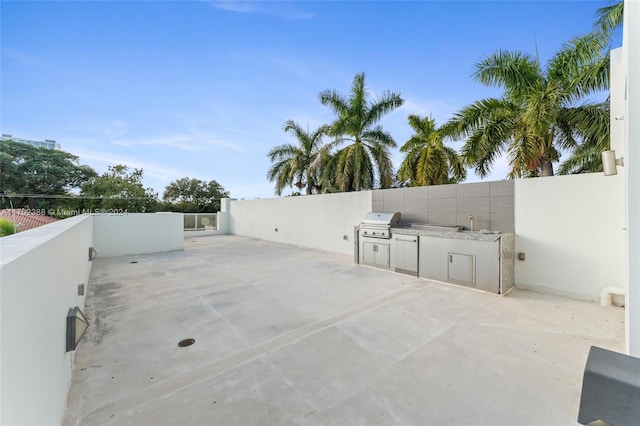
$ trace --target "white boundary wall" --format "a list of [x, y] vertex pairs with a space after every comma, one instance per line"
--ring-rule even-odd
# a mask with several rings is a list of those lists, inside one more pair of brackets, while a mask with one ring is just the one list
[[601, 173], [516, 180], [515, 185], [515, 226], [516, 234], [515, 251], [525, 253], [525, 261], [515, 260], [515, 278], [517, 287], [545, 291], [571, 297], [595, 301], [599, 299], [601, 290], [606, 286], [624, 287], [625, 273], [624, 189], [621, 175], [605, 176]]
[[372, 191], [367, 191], [356, 192], [289, 197], [255, 200], [231, 200], [229, 207], [229, 233], [326, 251], [354, 255], [354, 227], [360, 223], [366, 213], [371, 211], [372, 203]]
[[92, 231], [93, 221], [91, 216], [78, 216], [0, 239], [0, 313], [1, 319], [0, 352], [0, 379], [1, 383], [0, 404], [0, 423], [4, 425], [15, 424], [61, 424], [71, 378], [72, 352], [66, 353], [66, 318], [69, 308], [76, 306], [84, 307], [84, 296], [78, 296], [78, 284], [85, 284], [85, 294], [91, 268], [88, 255], [93, 239]]
[[182, 213], [135, 213], [120, 216], [116, 215], [95, 215], [94, 232], [95, 248], [99, 256], [116, 256], [182, 250], [184, 241], [183, 218]]
[[61, 424], [71, 378], [73, 352], [66, 353], [66, 316], [69, 308], [76, 306], [84, 308], [84, 296], [78, 296], [78, 284], [85, 284], [85, 295], [91, 269], [89, 247], [95, 247], [100, 257], [179, 250], [183, 249], [183, 214], [131, 214], [124, 216], [78, 216], [3, 238], [0, 243], [0, 424]]

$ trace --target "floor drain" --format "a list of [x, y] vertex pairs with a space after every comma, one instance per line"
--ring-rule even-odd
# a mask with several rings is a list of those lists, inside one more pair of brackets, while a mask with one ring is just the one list
[[195, 339], [191, 338], [187, 339], [185, 339], [180, 341], [178, 344], [179, 347], [185, 347], [190, 346], [195, 343]]

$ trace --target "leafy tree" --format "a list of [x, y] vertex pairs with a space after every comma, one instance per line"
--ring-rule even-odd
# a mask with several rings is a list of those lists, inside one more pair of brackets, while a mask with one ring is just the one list
[[6, 218], [2, 217], [0, 217], [0, 237], [2, 237], [14, 234], [17, 232], [17, 228], [15, 224], [10, 220]]
[[[606, 105], [588, 102], [577, 105], [580, 100], [595, 91], [608, 89], [609, 69], [609, 56], [602, 56], [607, 37], [594, 33], [572, 39], [562, 47], [549, 61], [544, 70], [536, 58], [520, 52], [498, 51], [476, 64], [475, 78], [483, 84], [504, 89], [503, 97], [480, 100], [456, 113], [444, 127], [444, 132], [457, 138], [468, 137], [461, 153], [467, 164], [474, 166], [477, 173], [483, 177], [489, 173], [494, 160], [506, 150], [511, 168], [509, 178], [553, 175], [553, 163], [559, 160], [560, 149], [577, 150], [582, 140], [608, 140], [608, 116], [604, 117]], [[595, 123], [595, 126], [580, 125], [576, 123]], [[594, 122], [594, 116], [599, 118]]]
[[430, 117], [421, 118], [417, 115], [409, 115], [408, 120], [415, 133], [399, 150], [407, 154], [406, 155], [398, 171], [398, 180], [402, 182], [408, 181], [409, 186], [417, 186], [436, 185], [452, 183], [457, 183], [465, 179], [466, 173], [463, 162], [455, 150], [444, 145], [442, 132], [436, 126], [435, 120]]
[[165, 189], [162, 200], [166, 203], [164, 207], [174, 211], [187, 212], [216, 212], [220, 210], [220, 199], [228, 197], [229, 193], [224, 187], [215, 180], [207, 181], [203, 181], [199, 179], [184, 177], [170, 183]]
[[341, 191], [356, 191], [378, 187], [387, 188], [392, 185], [393, 173], [389, 150], [397, 145], [389, 133], [385, 132], [378, 123], [384, 115], [401, 106], [403, 102], [400, 94], [386, 91], [373, 102], [367, 101], [368, 93], [365, 84], [365, 73], [355, 75], [352, 83], [350, 97], [346, 98], [335, 90], [326, 90], [320, 93], [319, 97], [322, 104], [331, 108], [336, 115], [336, 120], [329, 126], [328, 135], [335, 138], [331, 145], [336, 147], [346, 142], [348, 145], [340, 149], [332, 160], [335, 173], [331, 178], [332, 185]]
[[158, 203], [157, 194], [150, 188], [144, 188], [142, 183], [143, 175], [143, 169], [134, 169], [130, 171], [126, 165], [119, 164], [114, 166], [109, 166], [107, 172], [92, 178], [81, 186], [81, 196], [85, 197], [83, 208], [98, 209], [119, 209], [126, 210], [130, 213], [137, 212], [155, 212]]
[[[19, 194], [12, 202], [14, 208], [30, 207], [46, 209], [52, 207], [56, 199], [51, 197], [69, 195], [71, 191], [81, 185], [97, 173], [87, 165], [78, 165], [78, 157], [64, 151], [36, 147], [9, 139], [2, 139], [0, 143], [0, 194]], [[35, 195], [43, 195], [39, 200]]]
[[283, 128], [285, 132], [290, 132], [296, 137], [298, 145], [286, 144], [277, 146], [270, 150], [268, 154], [272, 164], [267, 174], [268, 181], [275, 181], [275, 193], [280, 196], [286, 185], [290, 187], [294, 185], [301, 191], [306, 187], [306, 194], [309, 195], [320, 190], [319, 181], [319, 164], [323, 154], [327, 152], [322, 142], [322, 137], [328, 131], [328, 126], [321, 126], [312, 133], [303, 130], [300, 125], [292, 120], [288, 120]]

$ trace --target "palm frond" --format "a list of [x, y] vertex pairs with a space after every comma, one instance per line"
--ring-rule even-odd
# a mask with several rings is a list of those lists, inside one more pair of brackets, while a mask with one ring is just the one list
[[577, 99], [595, 91], [608, 89], [609, 81], [609, 56], [605, 51], [607, 46], [608, 38], [603, 33], [595, 32], [573, 38], [562, 46], [560, 50], [550, 59], [547, 68], [547, 79], [561, 85], [570, 99]]
[[445, 136], [457, 140], [467, 137], [479, 130], [487, 123], [515, 115], [518, 111], [518, 107], [506, 99], [488, 98], [476, 102], [463, 108], [454, 114], [452, 118], [441, 128], [441, 133]]
[[538, 62], [529, 55], [518, 52], [512, 52], [499, 50], [495, 53], [486, 57], [475, 66], [474, 79], [487, 86], [502, 87], [509, 96], [517, 97], [528, 92], [542, 78]]
[[565, 127], [572, 129], [575, 136], [581, 140], [582, 144], [593, 146], [602, 151], [609, 149], [610, 143], [610, 110], [609, 99], [604, 102], [598, 103], [585, 103], [579, 106], [570, 108], [565, 108], [559, 113], [558, 122], [562, 123]]
[[443, 150], [446, 157], [449, 168], [449, 174], [450, 179], [448, 183], [457, 183], [462, 181], [466, 179], [466, 169], [464, 163], [462, 159], [454, 149], [444, 146]]
[[376, 123], [382, 119], [386, 114], [403, 105], [404, 101], [399, 93], [386, 91], [375, 100], [373, 104], [371, 104], [363, 121], [364, 126], [367, 127]]
[[329, 107], [339, 116], [343, 114], [344, 112], [349, 110], [348, 102], [340, 93], [335, 90], [326, 90], [319, 93], [320, 102], [324, 105]]
[[[393, 167], [389, 152], [383, 145], [377, 144], [367, 148], [370, 152], [376, 166], [377, 172], [377, 186], [383, 189], [390, 188], [393, 182]], [[372, 183], [375, 188], [375, 179]], [[373, 172], [373, 166], [369, 169]]]
[[623, 22], [624, 8], [624, 1], [620, 1], [601, 8], [597, 10], [595, 15], [596, 19], [594, 26], [606, 32], [609, 32], [622, 26]]
[[601, 150], [593, 146], [589, 146], [585, 147], [581, 147], [570, 157], [560, 165], [558, 172], [563, 175], [572, 174], [602, 172], [603, 168], [601, 156]]

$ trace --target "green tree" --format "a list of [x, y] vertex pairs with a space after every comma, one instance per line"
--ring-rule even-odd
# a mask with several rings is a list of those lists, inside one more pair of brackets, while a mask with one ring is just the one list
[[421, 186], [457, 183], [465, 179], [466, 173], [463, 162], [455, 150], [444, 145], [442, 132], [436, 126], [435, 120], [430, 117], [422, 118], [414, 114], [408, 116], [408, 121], [415, 133], [400, 149], [401, 152], [406, 153], [405, 157], [398, 171], [398, 181], [407, 182], [409, 186]]
[[130, 171], [126, 165], [119, 164], [114, 166], [109, 166], [107, 172], [92, 178], [81, 186], [81, 196], [85, 197], [83, 208], [98, 209], [118, 209], [125, 210], [130, 213], [139, 212], [155, 212], [158, 203], [157, 194], [150, 188], [144, 188], [142, 181], [143, 177], [143, 169], [134, 169]]
[[296, 186], [300, 192], [306, 187], [306, 194], [309, 195], [320, 189], [318, 176], [319, 170], [319, 164], [326, 149], [323, 145], [322, 139], [324, 134], [328, 130], [327, 126], [321, 126], [312, 133], [303, 130], [299, 124], [292, 120], [288, 120], [283, 127], [283, 131], [292, 133], [297, 140], [298, 144], [285, 144], [277, 146], [269, 151], [268, 156], [273, 164], [267, 172], [267, 177], [269, 181], [275, 182], [275, 194], [281, 195], [283, 188]]
[[78, 157], [64, 151], [36, 147], [9, 139], [2, 139], [0, 143], [0, 194], [18, 194], [12, 201], [13, 207], [18, 208], [26, 207], [48, 209], [61, 201], [54, 196], [62, 196], [69, 195], [73, 189], [77, 188], [97, 173], [87, 165], [78, 165]]
[[[609, 127], [605, 104], [588, 102], [577, 104], [586, 96], [596, 91], [608, 89], [609, 71], [609, 54], [602, 56], [607, 39], [600, 34], [594, 33], [574, 38], [563, 46], [549, 61], [544, 70], [536, 58], [520, 52], [499, 51], [487, 57], [476, 65], [475, 78], [484, 85], [502, 88], [505, 92], [501, 98], [490, 98], [478, 101], [456, 113], [444, 127], [444, 133], [459, 138], [468, 138], [461, 151], [466, 163], [474, 167], [481, 178], [488, 174], [496, 158], [506, 151], [511, 169], [509, 173], [510, 178], [553, 175], [553, 163], [558, 161], [561, 149], [574, 150], [578, 149], [582, 140], [608, 140]], [[598, 126], [581, 126], [576, 123], [591, 123], [595, 114]]]
[[224, 187], [215, 180], [207, 181], [203, 181], [199, 179], [184, 177], [171, 182], [165, 189], [163, 196], [163, 200], [166, 208], [173, 211], [188, 212], [216, 212], [220, 210], [220, 199], [229, 197], [229, 192], [224, 189]]
[[340, 191], [356, 191], [377, 188], [390, 188], [393, 178], [393, 170], [389, 150], [397, 145], [389, 133], [384, 131], [378, 123], [383, 116], [402, 105], [403, 101], [399, 94], [387, 91], [383, 92], [375, 101], [369, 103], [364, 72], [355, 76], [352, 83], [350, 97], [346, 98], [335, 90], [326, 90], [320, 93], [319, 97], [322, 104], [331, 108], [336, 115], [336, 120], [329, 126], [328, 135], [336, 138], [330, 145], [335, 148], [347, 142], [348, 145], [340, 149], [332, 160], [335, 173], [331, 178], [332, 184]]
[[0, 217], [0, 237], [2, 237], [14, 234], [17, 232], [17, 228], [15, 224], [10, 220], [6, 218], [2, 217]]

